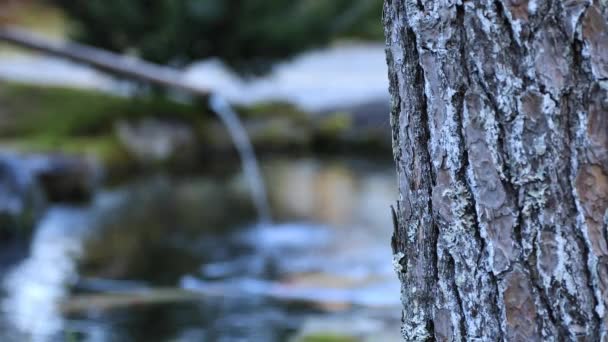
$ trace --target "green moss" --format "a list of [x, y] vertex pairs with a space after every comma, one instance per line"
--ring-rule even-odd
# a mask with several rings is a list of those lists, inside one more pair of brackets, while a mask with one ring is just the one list
[[23, 136], [42, 135], [54, 137], [76, 136], [106, 134], [112, 130], [114, 122], [120, 119], [133, 119], [143, 117], [162, 117], [174, 120], [186, 120], [195, 124], [202, 124], [206, 112], [205, 107], [178, 103], [159, 97], [144, 97], [126, 98], [88, 90], [59, 87], [44, 87], [10, 83], [0, 83], [0, 117], [3, 121], [0, 125], [0, 136]]
[[122, 162], [128, 159], [128, 155], [116, 138], [111, 135], [103, 135], [105, 136], [85, 137], [74, 137], [66, 138], [46, 136], [40, 136], [22, 139], [0, 140], [2, 144], [24, 152], [60, 152], [78, 155], [92, 155], [98, 157], [103, 163], [117, 163]]
[[205, 106], [193, 101], [193, 105], [176, 102], [160, 96], [121, 97], [89, 90], [60, 87], [37, 86], [5, 82], [0, 82], [0, 145], [20, 151], [38, 153], [63, 153], [75, 155], [93, 156], [104, 165], [109, 179], [120, 179], [127, 176], [140, 165], [128, 152], [115, 135], [115, 124], [122, 120], [133, 120], [154, 117], [164, 120], [185, 122], [193, 128], [196, 134], [202, 137], [211, 116]]
[[352, 127], [352, 118], [348, 113], [340, 112], [335, 113], [331, 114], [326, 117], [321, 119], [318, 123], [317, 130], [319, 134], [325, 137], [335, 137], [343, 133]]

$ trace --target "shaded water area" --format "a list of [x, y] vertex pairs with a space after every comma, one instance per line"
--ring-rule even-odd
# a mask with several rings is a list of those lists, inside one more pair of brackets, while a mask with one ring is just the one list
[[389, 207], [396, 197], [396, 186], [391, 161], [297, 159], [270, 158], [261, 162], [275, 224], [258, 224], [246, 182], [238, 167], [227, 166], [200, 176], [179, 177], [151, 175], [99, 193], [90, 205], [79, 207], [56, 206], [50, 209], [38, 225], [28, 255], [3, 273], [0, 327], [0, 341], [53, 341], [57, 340], [114, 341], [286, 341], [308, 332], [347, 333], [367, 341], [399, 341], [399, 285], [392, 266], [389, 242], [392, 229]]

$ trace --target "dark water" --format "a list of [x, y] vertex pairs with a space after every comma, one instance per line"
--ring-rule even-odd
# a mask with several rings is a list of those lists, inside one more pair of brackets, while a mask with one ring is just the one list
[[88, 208], [56, 207], [51, 209], [39, 224], [27, 257], [4, 273], [0, 341], [288, 341], [311, 332], [349, 333], [363, 340], [376, 341], [398, 340], [399, 296], [398, 284], [392, 268], [389, 241], [392, 228], [388, 207], [395, 197], [396, 187], [390, 162], [295, 160], [274, 160], [262, 163], [277, 224], [269, 225], [256, 224], [255, 212], [241, 174], [231, 172], [178, 179], [160, 175], [139, 179], [117, 189], [103, 191]]

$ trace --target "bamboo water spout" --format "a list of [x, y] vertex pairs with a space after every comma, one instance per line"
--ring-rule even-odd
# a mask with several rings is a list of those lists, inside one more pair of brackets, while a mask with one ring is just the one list
[[264, 183], [253, 147], [247, 133], [237, 115], [226, 100], [217, 94], [213, 94], [209, 89], [201, 88], [185, 83], [181, 72], [172, 68], [151, 63], [132, 57], [127, 57], [107, 51], [71, 42], [51, 41], [31, 33], [25, 30], [13, 27], [0, 27], [0, 40], [5, 42], [45, 54], [62, 58], [86, 65], [106, 73], [162, 87], [187, 93], [196, 97], [209, 99], [209, 106], [216, 114], [225, 126], [232, 139], [239, 154], [245, 175], [261, 222], [266, 224], [271, 220], [271, 216]]

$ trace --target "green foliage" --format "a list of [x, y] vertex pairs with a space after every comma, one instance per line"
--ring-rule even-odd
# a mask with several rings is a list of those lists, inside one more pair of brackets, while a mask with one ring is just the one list
[[267, 70], [273, 61], [286, 58], [302, 50], [322, 45], [337, 37], [343, 36], [350, 37], [381, 38], [381, 12], [382, 0], [205, 0], [53, 0], [65, 10], [75, 23], [74, 36], [80, 41], [118, 52], [134, 52], [143, 58], [154, 62], [180, 65], [192, 60], [208, 57], [219, 57], [237, 70], [244, 72], [261, 72]]

